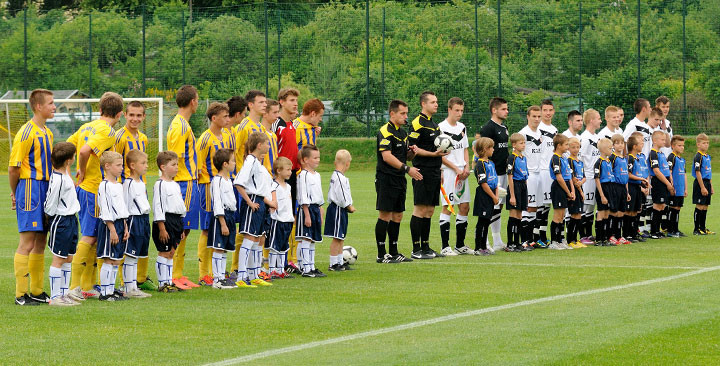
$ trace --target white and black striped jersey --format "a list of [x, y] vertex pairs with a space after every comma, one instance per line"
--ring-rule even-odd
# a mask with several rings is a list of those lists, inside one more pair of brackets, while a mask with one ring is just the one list
[[331, 175], [329, 188], [327, 198], [328, 196], [328, 202], [335, 203], [338, 207], [345, 208], [353, 204], [350, 188], [349, 179], [340, 172], [336, 170]]
[[141, 181], [132, 179], [131, 177], [127, 177], [122, 184], [125, 201], [129, 214], [133, 216], [149, 214], [150, 210], [150, 205], [147, 194], [145, 183]]
[[[453, 148], [445, 158], [455, 165], [457, 167], [461, 169], [468, 163], [465, 160], [465, 149], [468, 148], [469, 144], [466, 131], [466, 127], [463, 123], [458, 122], [453, 126], [446, 119], [439, 124], [438, 127], [442, 133], [450, 137], [452, 141]], [[448, 168], [444, 165], [441, 165], [443, 169]], [[328, 197], [329, 201], [330, 197]]]
[[49, 216], [54, 216], [58, 215], [63, 216], [74, 215], [80, 211], [80, 205], [77, 196], [74, 183], [72, 179], [69, 175], [53, 171], [49, 183], [49, 187], [44, 205], [44, 212]]
[[651, 135], [651, 129], [649, 125], [643, 121], [640, 121], [636, 116], [627, 124], [623, 134], [623, 136], [626, 142], [634, 132], [640, 132], [643, 136], [643, 141], [644, 143], [642, 151], [646, 156], [649, 156], [649, 153], [652, 146]]
[[578, 157], [583, 161], [585, 176], [588, 180], [594, 179], [594, 167], [596, 161], [600, 155], [597, 144], [601, 136], [586, 130], [580, 135], [581, 147]]
[[601, 138], [606, 138], [611, 140], [614, 135], [617, 134], [623, 135], [624, 131], [620, 128], [619, 127], [613, 131], [607, 126], [601, 130], [598, 134]]
[[159, 178], [154, 185], [153, 194], [153, 221], [165, 221], [165, 215], [168, 213], [180, 215], [184, 217], [186, 213], [186, 208], [179, 184], [175, 181], [166, 181]]
[[558, 129], [552, 124], [548, 125], [543, 122], [542, 121], [539, 125], [538, 129], [545, 138], [545, 149], [543, 150], [539, 164], [541, 170], [550, 170], [550, 162], [554, 153], [554, 149], [553, 138], [558, 134]]
[[290, 185], [285, 183], [281, 184], [276, 181], [272, 181], [272, 190], [276, 192], [277, 209], [271, 212], [271, 219], [281, 222], [294, 222], [293, 207]]
[[257, 195], [268, 198], [271, 198], [271, 191], [270, 187], [272, 180], [272, 178], [267, 170], [263, 165], [261, 161], [257, 159], [254, 155], [249, 154], [245, 159], [244, 163], [241, 169], [237, 174], [234, 181], [234, 185], [243, 187], [248, 195]]
[[304, 169], [298, 174], [296, 185], [297, 183], [297, 193], [296, 197], [299, 205], [308, 205], [312, 204], [323, 205], [324, 201], [322, 189], [321, 175], [317, 172], [312, 173]]
[[570, 138], [574, 137], [579, 139], [580, 135], [581, 134], [574, 134], [568, 129], [567, 129], [561, 133], [568, 138]]
[[99, 184], [97, 200], [100, 207], [100, 220], [107, 222], [111, 221], [113, 222], [120, 219], [124, 219], [129, 217], [129, 213], [125, 201], [123, 191], [123, 185], [119, 183], [104, 180]]
[[231, 181], [227, 178], [220, 175], [215, 175], [211, 181], [211, 199], [213, 212], [214, 216], [225, 216], [225, 210], [236, 211], [237, 207], [237, 202], [234, 191], [235, 189]]
[[525, 148], [523, 154], [526, 158], [528, 172], [539, 172], [541, 159], [546, 148], [547, 137], [543, 136], [539, 128], [534, 131], [528, 126], [526, 126], [518, 132], [526, 138]]

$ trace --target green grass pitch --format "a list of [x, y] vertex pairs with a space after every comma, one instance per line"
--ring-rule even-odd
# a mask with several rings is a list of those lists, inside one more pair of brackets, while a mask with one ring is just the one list
[[[393, 265], [375, 264], [374, 225], [376, 219], [373, 169], [351, 169], [348, 173], [358, 213], [351, 214], [347, 244], [356, 247], [360, 255], [355, 271], [329, 274], [328, 278], [314, 279], [297, 278], [277, 281], [270, 288], [222, 290], [203, 288], [175, 294], [153, 294], [153, 298], [116, 303], [102, 303], [92, 300], [71, 308], [13, 306], [14, 283], [12, 257], [17, 244], [15, 213], [7, 208], [0, 210], [0, 285], [2, 321], [0, 343], [3, 364], [119, 364], [198, 365], [251, 355], [248, 364], [346, 364], [369, 365], [406, 364], [607, 364], [715, 364], [720, 354], [720, 277], [718, 236], [658, 240], [618, 247], [593, 247], [579, 250], [502, 253], [487, 257], [464, 256]], [[198, 233], [194, 231], [188, 239], [186, 273], [193, 280], [197, 278], [196, 250]], [[406, 215], [401, 230], [400, 251], [410, 255], [409, 222], [412, 201], [409, 193]], [[682, 210], [681, 230], [691, 235], [693, 206], [688, 205]], [[328, 261], [328, 241], [317, 246], [319, 269], [326, 270]], [[712, 229], [720, 229], [713, 205], [708, 220]], [[439, 250], [438, 226], [432, 226], [432, 246]], [[487, 309], [442, 320], [437, 318], [479, 309]], [[0, 185], [0, 197], [9, 197], [8, 185]], [[327, 188], [329, 173], [325, 166], [324, 183]], [[46, 250], [46, 276], [51, 257]], [[377, 330], [406, 324], [412, 325], [381, 331]], [[151, 243], [151, 259], [157, 253]], [[472, 228], [466, 242], [472, 243]], [[155, 278], [152, 264], [148, 273]], [[267, 351], [261, 359], [255, 354]]]

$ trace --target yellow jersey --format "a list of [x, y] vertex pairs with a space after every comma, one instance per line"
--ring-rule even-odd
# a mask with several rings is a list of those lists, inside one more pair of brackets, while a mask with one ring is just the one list
[[88, 145], [91, 149], [91, 153], [86, 166], [84, 179], [80, 186], [83, 190], [91, 193], [96, 194], [100, 183], [103, 179], [103, 173], [99, 162], [99, 158], [104, 152], [113, 148], [115, 143], [115, 131], [105, 119], [99, 119], [82, 125], [80, 129], [70, 136], [67, 141], [76, 145], [79, 163], [79, 154], [80, 150], [84, 145]]
[[177, 153], [179, 160], [179, 168], [178, 173], [175, 178], [176, 181], [183, 181], [198, 180], [196, 147], [195, 145], [196, 141], [191, 127], [188, 122], [181, 115], [176, 115], [172, 121], [167, 136], [167, 142], [168, 150]]
[[[116, 137], [114, 150], [123, 156], [123, 162], [125, 162], [126, 156], [129, 151], [135, 149], [145, 152], [147, 151], [148, 139], [146, 135], [139, 130], [137, 138], [124, 126], [116, 132]], [[125, 165], [120, 178], [122, 183], [125, 179], [125, 178], [131, 175], [129, 166]], [[146, 176], [140, 176], [141, 181], [146, 182]]]
[[226, 129], [222, 129], [220, 140], [209, 128], [200, 136], [198, 148], [199, 174], [198, 183], [203, 184], [209, 184], [215, 175], [219, 174], [213, 163], [213, 159], [218, 149], [225, 148], [230, 148], [230, 132]]
[[267, 133], [265, 129], [261, 124], [253, 121], [248, 115], [239, 125], [235, 126], [235, 149], [236, 171], [239, 172], [245, 160], [245, 146], [249, 135], [254, 132], [259, 131], [265, 133]]
[[31, 179], [48, 181], [52, 173], [52, 166], [50, 158], [53, 144], [53, 132], [47, 127], [42, 128], [36, 125], [33, 120], [30, 120], [22, 126], [14, 138], [9, 161], [9, 167], [20, 167], [20, 179]]
[[278, 150], [277, 137], [275, 133], [270, 130], [266, 129], [265, 128], [265, 132], [269, 140], [270, 147], [268, 151], [268, 154], [263, 157], [263, 166], [267, 169], [271, 176], [274, 175], [272, 171], [274, 164], [278, 157]]
[[316, 140], [317, 136], [315, 130], [315, 126], [312, 125], [303, 121], [298, 117], [293, 122], [294, 126], [296, 130], [296, 140], [298, 144], [298, 152], [303, 146], [310, 145], [316, 145]]

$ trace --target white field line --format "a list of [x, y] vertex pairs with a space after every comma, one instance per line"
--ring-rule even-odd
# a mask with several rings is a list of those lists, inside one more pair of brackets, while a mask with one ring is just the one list
[[218, 366], [233, 365], [292, 352], [301, 351], [333, 344], [371, 337], [393, 332], [401, 331], [474, 316], [548, 302], [627, 289], [641, 286], [645, 286], [680, 279], [708, 272], [720, 270], [720, 266], [714, 266], [700, 269], [675, 275], [609, 287], [546, 297], [497, 306], [473, 310], [404, 324], [357, 333], [329, 339], [269, 350], [213, 363], [205, 364], [209, 366]]
[[640, 269], [678, 269], [693, 270], [707, 268], [700, 266], [663, 266], [641, 265], [614, 265], [592, 264], [575, 264], [553, 263], [524, 263], [502, 262], [485, 262], [481, 261], [473, 262], [434, 261], [423, 261], [422, 265], [428, 264], [435, 265], [486, 265], [509, 266], [526, 266], [549, 267], [566, 267], [589, 268], [617, 268]]

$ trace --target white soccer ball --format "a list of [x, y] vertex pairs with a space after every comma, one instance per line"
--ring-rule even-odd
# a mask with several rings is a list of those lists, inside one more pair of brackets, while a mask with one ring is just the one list
[[343, 260], [344, 264], [348, 264], [351, 265], [356, 263], [358, 257], [358, 253], [354, 247], [350, 246], [344, 246], [343, 249]]
[[438, 151], [444, 152], [448, 152], [452, 150], [453, 150], [454, 147], [452, 139], [447, 135], [445, 134], [441, 134], [436, 137], [434, 141], [434, 145], [436, 146]]
[[506, 197], [507, 195], [507, 190], [501, 187], [498, 187], [498, 198], [500, 198], [501, 199]]

